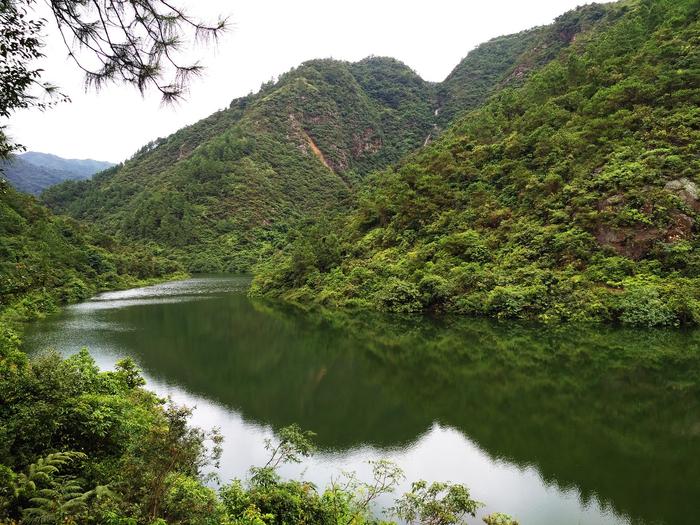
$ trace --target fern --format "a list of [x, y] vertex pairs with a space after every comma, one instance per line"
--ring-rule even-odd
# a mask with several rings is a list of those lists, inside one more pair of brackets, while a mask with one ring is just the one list
[[27, 473], [19, 475], [15, 483], [15, 498], [28, 500], [22, 514], [24, 522], [31, 524], [43, 524], [64, 523], [68, 517], [75, 517], [87, 511], [91, 500], [114, 496], [107, 486], [99, 486], [92, 490], [85, 492], [76, 477], [59, 475], [62, 469], [73, 462], [86, 459], [86, 455], [79, 452], [66, 451], [54, 453], [39, 459], [29, 467]]

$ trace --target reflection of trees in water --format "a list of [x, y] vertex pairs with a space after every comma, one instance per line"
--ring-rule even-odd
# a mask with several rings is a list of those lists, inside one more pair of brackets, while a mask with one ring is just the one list
[[239, 410], [245, 417], [279, 427], [294, 422], [317, 432], [322, 447], [343, 449], [363, 443], [387, 448], [412, 442], [435, 421], [461, 430], [492, 456], [523, 466], [534, 465], [546, 480], [564, 488], [577, 488], [585, 501], [597, 494], [623, 514], [683, 524], [700, 492], [700, 332], [622, 330], [608, 327], [561, 327], [553, 329], [459, 318], [390, 317], [375, 313], [309, 312], [271, 303], [250, 303], [245, 297], [233, 295], [215, 300], [119, 310], [112, 315], [142, 329], [119, 334], [154, 376], [180, 383], [190, 390]]

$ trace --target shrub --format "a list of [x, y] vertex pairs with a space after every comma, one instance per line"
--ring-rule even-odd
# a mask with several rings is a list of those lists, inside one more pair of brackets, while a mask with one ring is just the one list
[[546, 288], [542, 285], [510, 285], [506, 286], [497, 286], [489, 293], [484, 307], [487, 312], [501, 318], [515, 318], [526, 319], [539, 310], [546, 295]]
[[678, 322], [675, 314], [661, 295], [657, 286], [646, 283], [636, 282], [626, 286], [624, 294], [620, 301], [620, 321], [625, 324], [650, 327], [657, 326], [668, 326], [676, 324]]
[[380, 288], [376, 295], [376, 299], [380, 308], [388, 311], [406, 313], [422, 311], [423, 307], [421, 300], [421, 294], [418, 288], [415, 284], [394, 277], [390, 277]]

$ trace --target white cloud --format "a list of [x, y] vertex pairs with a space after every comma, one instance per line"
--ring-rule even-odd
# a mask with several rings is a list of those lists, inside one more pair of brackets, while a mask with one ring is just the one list
[[82, 75], [68, 59], [66, 52], [52, 25], [49, 30], [44, 67], [46, 79], [60, 86], [73, 101], [47, 111], [25, 110], [14, 115], [9, 124], [9, 135], [32, 150], [54, 153], [66, 157], [121, 161], [151, 139], [167, 135], [228, 105], [232, 99], [258, 89], [260, 84], [309, 59], [329, 57], [353, 61], [369, 55], [391, 56], [400, 59], [428, 80], [441, 81], [469, 50], [490, 38], [549, 23], [557, 16], [579, 4], [583, 0], [462, 0], [402, 1], [356, 0], [351, 1], [309, 0], [294, 1], [244, 0], [233, 2], [222, 0], [178, 0], [195, 16], [211, 20], [219, 14], [231, 15], [232, 29], [215, 48], [202, 47], [196, 51], [207, 68], [203, 77], [194, 81], [186, 101], [175, 107], [161, 107], [158, 95], [152, 92], [143, 97], [127, 86], [109, 86], [97, 94], [84, 91]]

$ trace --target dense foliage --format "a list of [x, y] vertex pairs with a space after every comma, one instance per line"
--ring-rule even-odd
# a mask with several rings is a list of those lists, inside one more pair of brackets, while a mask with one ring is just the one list
[[247, 270], [267, 245], [276, 244], [294, 224], [327, 208], [338, 209], [348, 200], [350, 186], [357, 175], [387, 165], [421, 143], [431, 125], [430, 86], [402, 64], [388, 59], [369, 59], [353, 65], [328, 59], [309, 62], [282, 76], [278, 82], [264, 85], [259, 93], [232, 101], [231, 107], [169, 137], [149, 144], [121, 167], [104, 173], [90, 182], [70, 183], [52, 189], [43, 197], [50, 206], [78, 218], [93, 220], [105, 229], [120, 232], [125, 239], [149, 239], [169, 248], [193, 271]]
[[[55, 352], [8, 367], [16, 350], [5, 348], [0, 358], [0, 523], [150, 525], [163, 524], [216, 525], [236, 524], [263, 525], [300, 523], [317, 524], [375, 523], [373, 504], [379, 496], [391, 493], [403, 476], [399, 468], [385, 460], [373, 464], [373, 480], [364, 483], [350, 473], [320, 492], [309, 482], [282, 479], [276, 471], [280, 464], [299, 461], [313, 452], [312, 434], [293, 426], [280, 429], [277, 442], [267, 442], [271, 458], [264, 466], [251, 468], [249, 480], [234, 480], [215, 491], [211, 486], [216, 479], [210, 467], [215, 466], [221, 452], [222, 440], [217, 431], [205, 432], [188, 424], [189, 410], [157, 397], [143, 388], [144, 382], [132, 360], [118, 361], [115, 372], [100, 372], [86, 349], [63, 361]], [[471, 498], [465, 486], [440, 483], [429, 485], [421, 480], [398, 503], [394, 513], [415, 523], [450, 525], [462, 522], [463, 515], [473, 515], [480, 504]], [[503, 524], [516, 524], [509, 517]]]
[[99, 290], [121, 288], [144, 282], [149, 279], [161, 279], [181, 273], [179, 265], [150, 247], [134, 245], [124, 246], [117, 243], [108, 235], [95, 233], [88, 227], [68, 218], [54, 215], [32, 197], [15, 191], [5, 181], [0, 181], [0, 346], [11, 340], [19, 323], [34, 318], [54, 309], [59, 305], [85, 299]]
[[67, 183], [48, 190], [42, 198], [55, 210], [97, 223], [104, 230], [119, 233], [123, 238], [154, 241], [176, 255], [190, 271], [242, 271], [268, 256], [272, 249], [286, 244], [290, 235], [326, 212], [346, 209], [352, 202], [358, 182], [373, 170], [384, 169], [436, 137], [447, 123], [462, 110], [473, 108], [506, 84], [518, 82], [552, 58], [557, 50], [567, 46], [578, 32], [586, 30], [593, 15], [586, 9], [564, 17], [554, 25], [488, 42], [469, 54], [442, 85], [425, 82], [405, 65], [391, 58], [370, 57], [353, 64], [329, 59], [310, 61], [262, 86], [259, 92], [233, 101], [230, 107], [168, 137], [148, 144], [124, 165], [106, 172], [88, 182]]
[[[88, 352], [84, 351], [66, 360], [52, 353], [13, 369], [1, 366], [0, 409], [0, 519], [18, 520], [22, 523], [137, 523], [124, 517], [142, 518], [138, 522], [154, 522], [155, 518], [177, 512], [178, 497], [183, 493], [200, 498], [199, 507], [191, 509], [192, 515], [203, 519], [207, 514], [207, 489], [191, 483], [200, 473], [210, 453], [216, 455], [218, 438], [187, 426], [188, 410], [165, 404], [152, 394], [140, 388], [143, 381], [133, 363], [127, 360], [120, 362], [115, 372], [99, 372]], [[207, 438], [215, 440], [211, 451], [204, 446]]]
[[700, 322], [700, 243], [695, 232], [700, 208], [698, 189], [700, 126], [700, 33], [698, 0], [639, 0], [606, 5], [608, 21], [576, 36], [571, 45], [519, 86], [503, 89], [482, 107], [466, 115], [432, 144], [393, 169], [375, 174], [361, 190], [356, 210], [324, 225], [309, 228], [283, 252], [259, 268], [253, 293], [276, 295], [295, 301], [370, 307], [402, 312], [432, 310], [510, 318], [612, 321], [640, 325], [669, 325]]
[[491, 96], [504, 87], [520, 85], [531, 73], [557, 57], [560, 52], [574, 42], [579, 34], [589, 32], [592, 28], [606, 23], [615, 16], [615, 12], [604, 5], [598, 4], [590, 4], [568, 12], [558, 17], [553, 24], [510, 35], [498, 37], [482, 44], [468, 54], [438, 87], [438, 125], [449, 125], [457, 115], [480, 106]]

